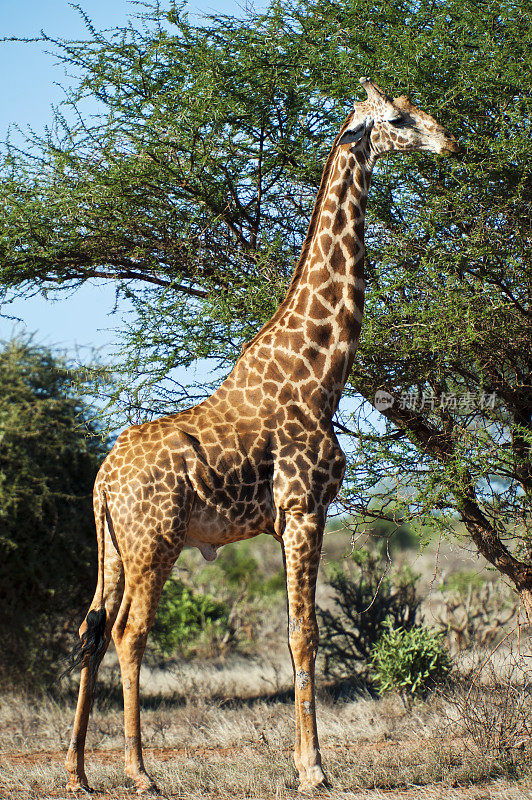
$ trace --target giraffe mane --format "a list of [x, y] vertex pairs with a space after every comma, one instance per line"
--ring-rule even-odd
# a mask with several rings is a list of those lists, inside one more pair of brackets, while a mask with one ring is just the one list
[[290, 285], [284, 298], [269, 321], [263, 326], [251, 340], [243, 345], [237, 363], [251, 346], [256, 343], [263, 334], [270, 330], [281, 316], [292, 297], [302, 273], [303, 267], [307, 260], [316, 231], [322, 204], [326, 195], [326, 189], [330, 174], [333, 160], [336, 153], [337, 143], [348, 126], [352, 115], [349, 114], [336, 137], [330, 151], [323, 170], [321, 179], [309, 224], [298, 261], [295, 268]]

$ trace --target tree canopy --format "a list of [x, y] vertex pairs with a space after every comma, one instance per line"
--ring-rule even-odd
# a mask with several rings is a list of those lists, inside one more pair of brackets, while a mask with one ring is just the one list
[[[462, 520], [482, 553], [523, 591], [532, 587], [529, 551], [532, 478], [531, 238], [532, 152], [532, 3], [496, 2], [356, 0], [279, 0], [263, 12], [248, 12], [242, 19], [219, 15], [191, 25], [182, 6], [172, 3], [148, 6], [130, 26], [108, 32], [95, 31], [88, 19], [86, 41], [48, 40], [61, 60], [80, 77], [48, 133], [31, 137], [25, 146], [6, 146], [0, 197], [4, 213], [0, 226], [0, 278], [5, 296], [69, 288], [95, 278], [113, 281], [119, 297], [130, 296], [135, 310], [123, 336], [123, 356], [110, 402], [134, 416], [162, 413], [199, 399], [211, 386], [181, 386], [174, 369], [200, 358], [212, 359], [214, 383], [232, 366], [242, 345], [272, 313], [285, 290], [303, 238], [326, 152], [357, 91], [358, 76], [369, 74], [390, 93], [405, 93], [454, 133], [466, 149], [455, 161], [418, 154], [385, 160], [375, 172], [368, 208], [367, 308], [359, 352], [346, 392], [359, 411], [340, 422], [351, 453], [342, 501], [350, 512], [387, 516], [397, 503], [421, 524]], [[389, 405], [367, 415], [377, 391], [389, 393]], [[82, 115], [86, 98], [98, 100], [99, 116]]]

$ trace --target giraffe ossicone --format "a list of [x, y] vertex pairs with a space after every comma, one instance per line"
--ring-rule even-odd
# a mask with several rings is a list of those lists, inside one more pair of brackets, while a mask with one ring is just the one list
[[303, 791], [324, 783], [315, 716], [314, 667], [318, 638], [315, 610], [315, 587], [327, 509], [341, 485], [345, 464], [331, 421], [353, 363], [362, 320], [364, 297], [364, 218], [371, 173], [377, 159], [392, 151], [456, 152], [459, 144], [431, 117], [403, 97], [391, 99], [369, 78], [362, 78], [368, 99], [356, 103], [339, 131], [325, 165], [309, 226], [287, 295], [271, 319], [244, 348], [232, 372], [214, 394], [198, 406], [124, 431], [103, 463], [93, 490], [98, 543], [98, 582], [91, 609], [81, 628], [77, 659], [82, 665], [78, 702], [66, 764], [70, 791], [89, 790], [84, 768], [84, 746], [95, 674], [112, 635], [120, 663], [124, 696], [125, 768], [140, 794], [154, 789], [142, 759], [139, 701], [139, 667], [163, 586], [183, 546], [197, 546], [208, 560], [220, 546], [265, 532], [280, 540], [285, 561], [289, 622], [288, 641], [294, 669], [296, 720], [294, 759]]

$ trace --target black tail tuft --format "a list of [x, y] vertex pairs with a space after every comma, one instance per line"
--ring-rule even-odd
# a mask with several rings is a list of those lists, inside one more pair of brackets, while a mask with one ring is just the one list
[[100, 662], [105, 652], [105, 637], [106, 615], [105, 607], [99, 610], [91, 610], [86, 617], [86, 630], [66, 660], [68, 665], [58, 678], [60, 679], [80, 665], [89, 667], [90, 685], [92, 692]]

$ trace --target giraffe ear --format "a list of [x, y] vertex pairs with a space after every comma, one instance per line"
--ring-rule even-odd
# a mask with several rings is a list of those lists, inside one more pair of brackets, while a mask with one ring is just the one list
[[366, 130], [366, 125], [364, 121], [363, 123], [352, 129], [347, 129], [340, 138], [338, 142], [339, 146], [359, 141], [364, 135]]
[[353, 126], [345, 130], [338, 141], [338, 145], [343, 145], [360, 141], [366, 133], [370, 131], [374, 123], [373, 119], [369, 116], [367, 116], [360, 121], [360, 115], [358, 119], [353, 120]]

